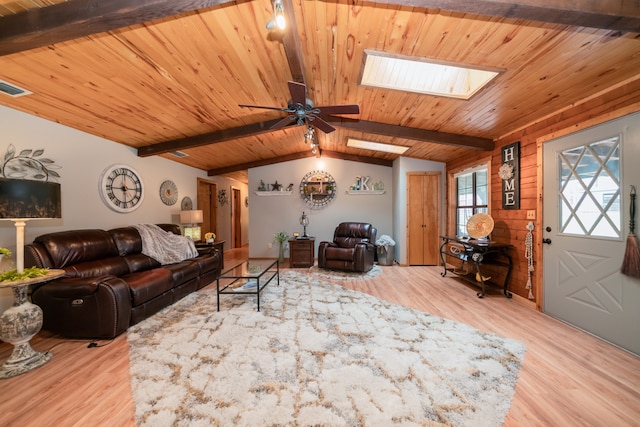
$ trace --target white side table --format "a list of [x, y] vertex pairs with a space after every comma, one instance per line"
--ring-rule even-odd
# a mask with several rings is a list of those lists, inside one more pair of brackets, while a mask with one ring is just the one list
[[47, 352], [35, 352], [29, 344], [30, 339], [41, 330], [43, 322], [43, 314], [41, 308], [27, 300], [28, 287], [33, 284], [45, 282], [63, 276], [66, 271], [52, 268], [46, 275], [17, 281], [8, 281], [0, 282], [0, 288], [12, 287], [14, 297], [13, 307], [8, 308], [0, 318], [0, 339], [10, 343], [14, 346], [12, 354], [0, 369], [0, 379], [10, 378], [27, 372], [43, 365], [51, 359], [53, 353]]

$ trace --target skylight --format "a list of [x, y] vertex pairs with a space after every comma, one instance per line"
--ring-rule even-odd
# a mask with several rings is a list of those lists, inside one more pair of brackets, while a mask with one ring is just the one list
[[356, 139], [348, 138], [347, 146], [355, 148], [367, 149], [370, 150], [386, 152], [398, 154], [402, 154], [411, 147], [408, 147], [390, 144], [374, 142]]
[[468, 65], [437, 61], [424, 58], [399, 55], [392, 55], [382, 52], [368, 50], [364, 51], [366, 56], [361, 82], [362, 85], [420, 93], [468, 100], [502, 71], [485, 67], [479, 68], [473, 68]]

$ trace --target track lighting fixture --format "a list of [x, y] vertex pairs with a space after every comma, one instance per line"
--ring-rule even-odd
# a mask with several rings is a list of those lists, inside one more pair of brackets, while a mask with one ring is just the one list
[[273, 17], [266, 23], [266, 27], [268, 30], [272, 30], [276, 28], [282, 30], [286, 27], [286, 23], [284, 13], [284, 8], [282, 0], [274, 0], [273, 6], [274, 12]]

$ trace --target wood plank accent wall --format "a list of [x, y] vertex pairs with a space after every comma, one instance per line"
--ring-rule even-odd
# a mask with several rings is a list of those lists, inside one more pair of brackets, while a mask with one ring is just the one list
[[[510, 284], [510, 289], [514, 294], [527, 299], [529, 292], [525, 287], [527, 280], [527, 261], [524, 255], [527, 220], [526, 210], [536, 210], [534, 237], [535, 270], [532, 275], [534, 301], [538, 310], [542, 310], [542, 293], [543, 289], [542, 274], [542, 228], [545, 224], [541, 221], [542, 207], [542, 159], [541, 152], [543, 143], [552, 139], [612, 120], [640, 110], [640, 81], [631, 81], [599, 96], [591, 98], [503, 137], [496, 141], [496, 147], [491, 154], [490, 180], [491, 186], [490, 212], [495, 222], [495, 227], [491, 237], [497, 241], [515, 245], [512, 254], [514, 267]], [[501, 206], [501, 181], [497, 174], [500, 164], [500, 148], [516, 141], [520, 141], [521, 161], [521, 203], [520, 210], [503, 210]], [[455, 204], [455, 182], [452, 178], [452, 174], [480, 163], [478, 159], [460, 158], [447, 163], [447, 200], [448, 211], [446, 228], [449, 233], [456, 232], [451, 211]], [[498, 279], [500, 273], [491, 271]]]

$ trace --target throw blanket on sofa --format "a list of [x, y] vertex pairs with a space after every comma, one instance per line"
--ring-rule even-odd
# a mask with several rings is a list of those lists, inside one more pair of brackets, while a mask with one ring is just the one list
[[141, 235], [142, 243], [142, 253], [155, 259], [163, 265], [181, 261], [198, 256], [198, 252], [193, 241], [187, 237], [174, 234], [152, 224], [140, 224], [134, 226]]

